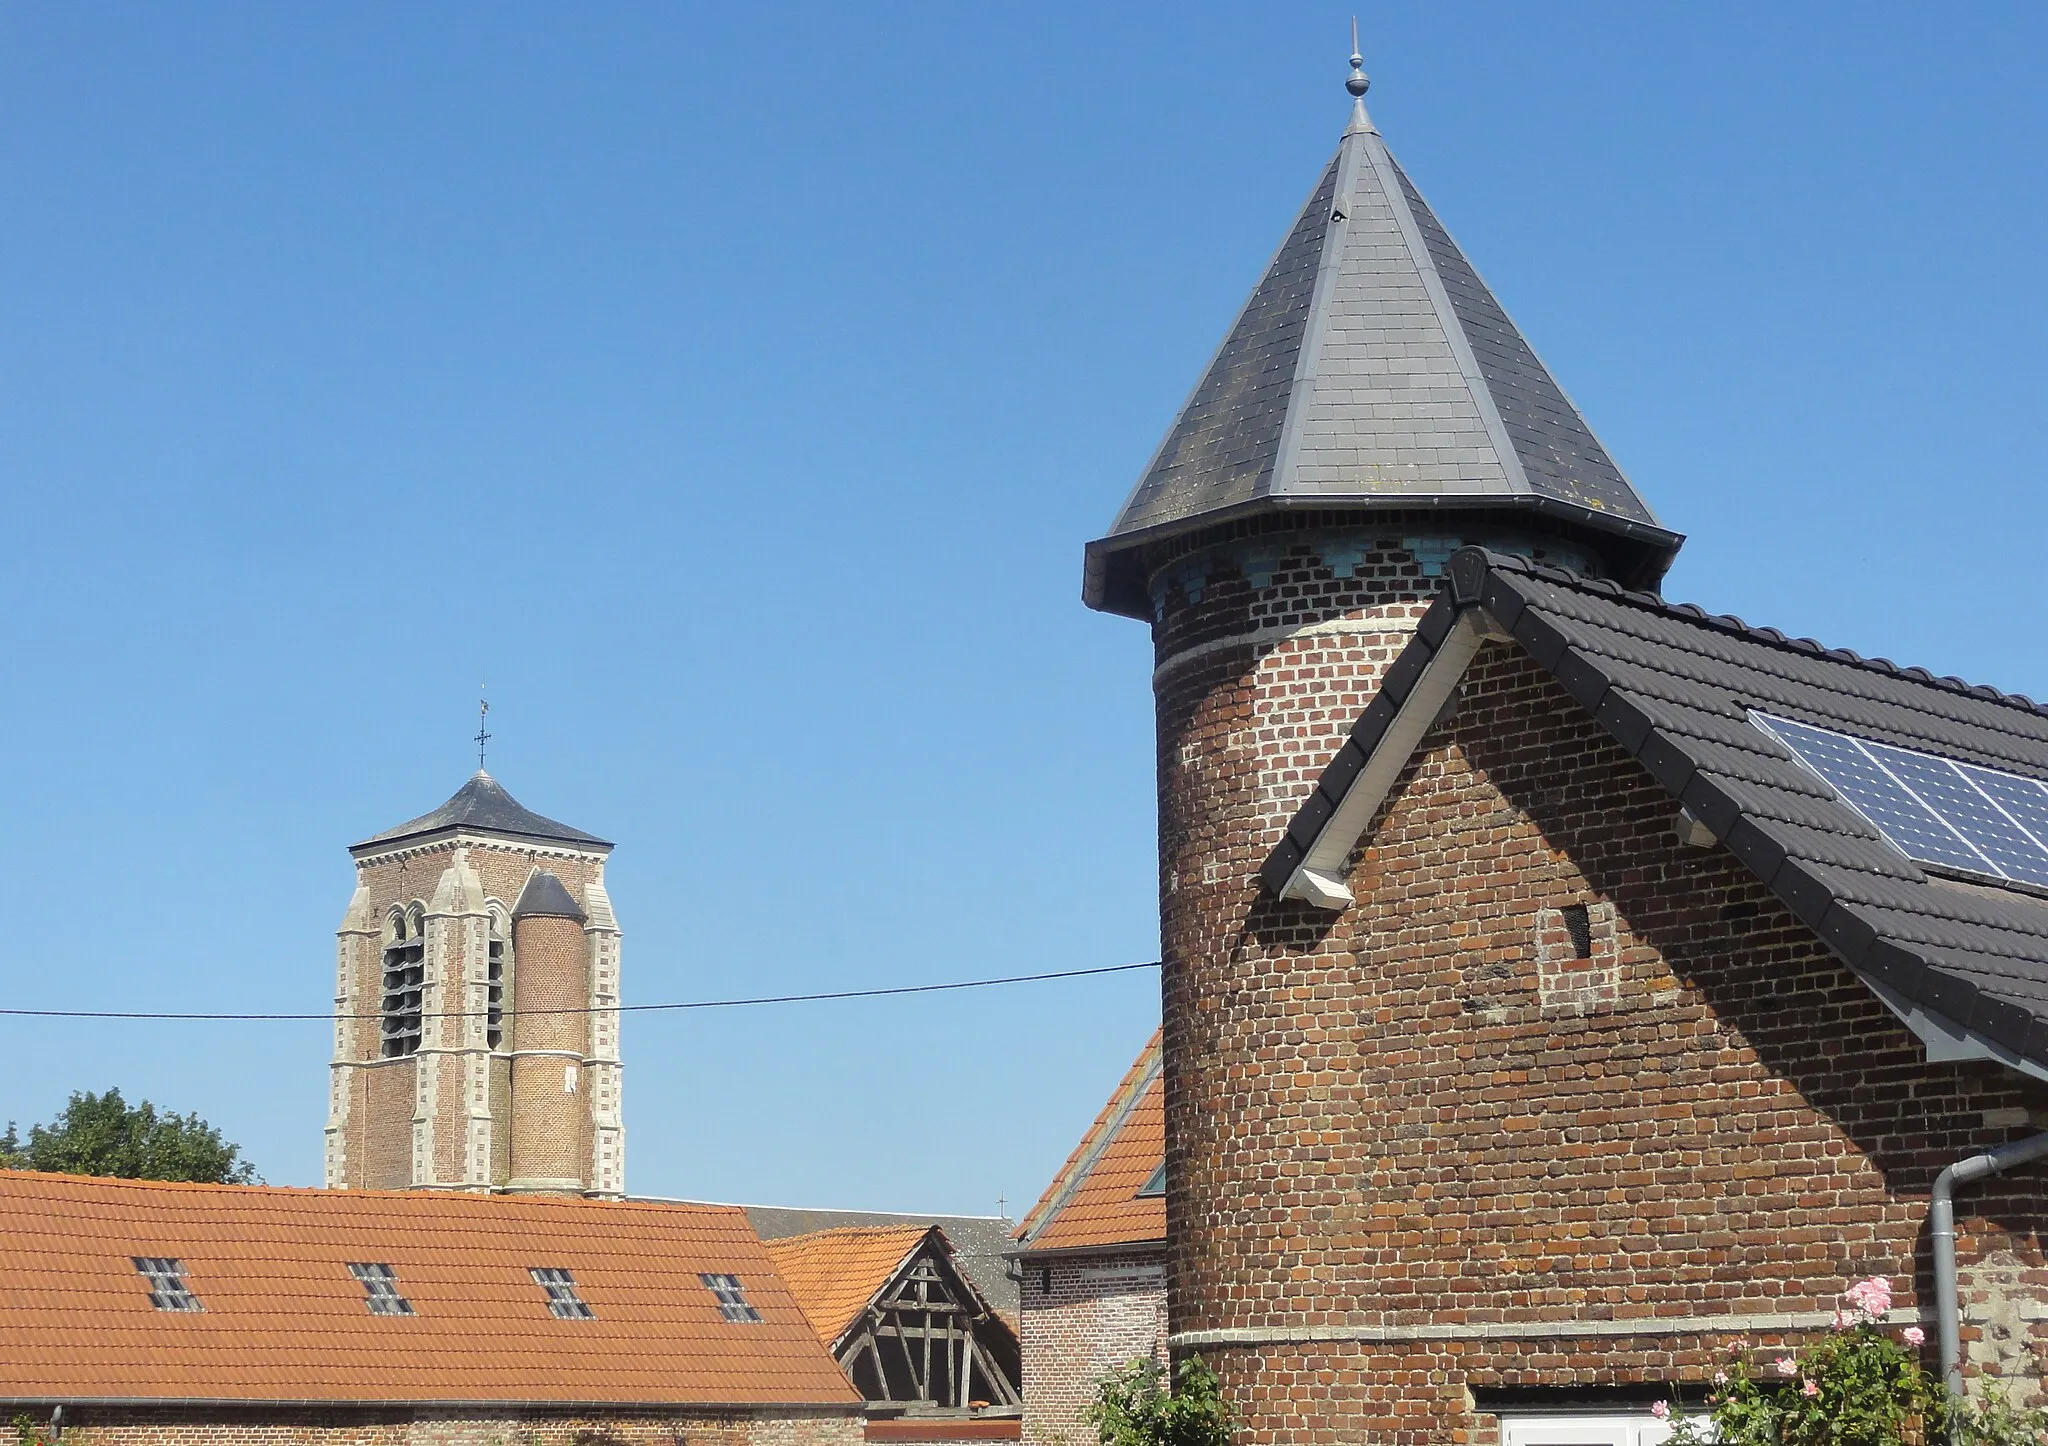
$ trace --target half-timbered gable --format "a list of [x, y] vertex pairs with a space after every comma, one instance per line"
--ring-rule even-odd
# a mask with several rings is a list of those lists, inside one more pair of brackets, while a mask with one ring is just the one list
[[1015, 1416], [1021, 1405], [1019, 1353], [1015, 1331], [989, 1304], [958, 1264], [945, 1232], [937, 1227], [902, 1226], [829, 1230], [765, 1242], [810, 1323], [875, 1414]]

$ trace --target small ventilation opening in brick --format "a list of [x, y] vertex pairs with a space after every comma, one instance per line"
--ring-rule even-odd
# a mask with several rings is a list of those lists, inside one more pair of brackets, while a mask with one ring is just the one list
[[1563, 925], [1572, 943], [1574, 958], [1585, 960], [1592, 958], [1592, 944], [1589, 911], [1586, 905], [1566, 905], [1561, 911]]

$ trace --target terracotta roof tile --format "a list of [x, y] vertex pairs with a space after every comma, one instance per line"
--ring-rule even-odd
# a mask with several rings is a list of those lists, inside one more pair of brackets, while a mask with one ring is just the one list
[[1054, 1250], [1161, 1241], [1166, 1237], [1164, 1197], [1137, 1194], [1159, 1169], [1164, 1159], [1164, 1087], [1160, 1064], [1160, 1035], [1156, 1030], [1082, 1140], [1019, 1228], [1018, 1235], [1027, 1250]]
[[768, 1241], [764, 1244], [784, 1282], [823, 1343], [831, 1348], [934, 1227], [918, 1226], [840, 1228]]
[[[857, 1404], [854, 1392], [817, 1340], [741, 1211], [733, 1207], [173, 1184], [0, 1171], [0, 1396], [17, 1399], [555, 1402], [744, 1406]], [[201, 1312], [155, 1310], [134, 1256], [176, 1258]], [[388, 1263], [414, 1315], [373, 1316], [349, 1262]], [[529, 1269], [566, 1267], [594, 1319], [556, 1319]], [[763, 1319], [758, 1325], [725, 1322], [700, 1273], [737, 1274]]]

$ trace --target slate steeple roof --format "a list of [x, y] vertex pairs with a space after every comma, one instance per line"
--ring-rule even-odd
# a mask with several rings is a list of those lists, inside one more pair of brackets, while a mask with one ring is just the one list
[[486, 772], [480, 769], [446, 802], [435, 810], [353, 846], [354, 851], [453, 830], [503, 835], [523, 840], [565, 843], [603, 849], [612, 847], [608, 841], [535, 813], [523, 806]]
[[[1149, 616], [1133, 554], [1140, 545], [1193, 528], [1269, 509], [1374, 510], [1436, 507], [1540, 512], [1597, 532], [1636, 582], [1654, 584], [1683, 539], [1663, 527], [1552, 377], [1392, 156], [1359, 99], [1333, 159], [1105, 538], [1089, 545], [1084, 595], [1090, 606]], [[1363, 76], [1353, 75], [1353, 95], [1363, 96]]]

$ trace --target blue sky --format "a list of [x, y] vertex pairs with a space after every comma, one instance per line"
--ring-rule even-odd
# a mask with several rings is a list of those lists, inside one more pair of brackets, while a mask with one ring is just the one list
[[[611, 874], [632, 1002], [912, 983], [1150, 959], [1156, 951], [1148, 643], [1142, 626], [1080, 607], [1080, 546], [1107, 523], [1339, 136], [1348, 9], [1297, 5], [219, 6], [0, 7], [0, 658], [0, 851], [18, 918], [0, 937], [0, 983], [9, 1006], [322, 1010], [350, 876], [345, 845], [438, 804], [467, 775], [478, 682], [492, 695], [493, 771], [529, 806], [619, 841]], [[2036, 695], [2048, 694], [2035, 594], [2043, 513], [2045, 11], [2039, 6], [1468, 4], [1365, 14], [1374, 113], [1394, 150], [1655, 508], [1690, 537], [1667, 591], [1761, 623]], [[1156, 1019], [1156, 984], [1140, 974], [936, 998], [632, 1018], [626, 1030], [630, 1186], [703, 1198], [983, 1212], [1035, 1196]], [[72, 1089], [114, 1085], [221, 1124], [274, 1183], [316, 1183], [328, 1034], [324, 1026], [1, 1022], [0, 1118], [47, 1119]]]

